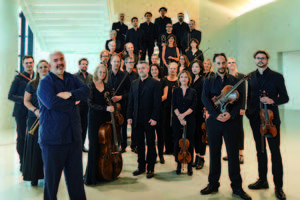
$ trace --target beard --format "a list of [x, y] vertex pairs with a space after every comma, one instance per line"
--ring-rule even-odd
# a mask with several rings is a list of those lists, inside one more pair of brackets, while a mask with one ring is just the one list
[[266, 67], [268, 63], [265, 64], [261, 62], [259, 62], [256, 64], [258, 68], [265, 68]]
[[220, 68], [217, 70], [219, 74], [223, 74], [222, 75], [226, 73], [226, 69], [227, 68], [223, 67], [221, 68]]
[[[63, 74], [64, 72], [65, 67], [62, 63], [62, 65], [57, 65], [56, 68], [56, 74], [59, 75]], [[61, 68], [62, 66], [62, 70]]]
[[88, 70], [86, 68], [82, 68], [81, 71], [81, 72], [85, 72], [84, 73]]

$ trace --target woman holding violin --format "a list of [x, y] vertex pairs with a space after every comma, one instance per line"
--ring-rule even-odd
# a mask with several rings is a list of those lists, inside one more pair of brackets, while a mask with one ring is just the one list
[[38, 143], [38, 138], [39, 132], [38, 134], [39, 113], [39, 109], [38, 100], [36, 92], [39, 85], [40, 80], [44, 78], [49, 72], [49, 66], [47, 60], [40, 60], [36, 67], [37, 72], [35, 78], [27, 84], [25, 91], [24, 98], [24, 104], [28, 110], [27, 127], [27, 131], [24, 148], [23, 167], [23, 181], [31, 181], [31, 186], [37, 186], [38, 180], [44, 178], [43, 166], [43, 162], [40, 147]]
[[90, 96], [88, 100], [89, 109], [88, 120], [88, 130], [89, 146], [88, 159], [85, 176], [84, 177], [84, 183], [87, 185], [93, 185], [97, 184], [98, 178], [97, 170], [99, 151], [100, 148], [98, 142], [99, 141], [98, 136], [98, 131], [102, 124], [111, 121], [110, 112], [114, 112], [114, 106], [109, 106], [105, 98], [104, 94], [109, 91], [109, 89], [106, 83], [108, 75], [108, 70], [104, 65], [100, 64], [96, 68], [93, 75], [93, 82], [90, 87]]
[[[188, 163], [188, 174], [189, 176], [193, 175], [192, 164], [193, 163], [194, 139], [196, 113], [195, 114], [197, 103], [197, 94], [196, 90], [190, 87], [192, 80], [189, 71], [183, 70], [178, 74], [179, 80], [179, 87], [174, 89], [172, 99], [172, 104], [174, 112], [175, 113], [172, 118], [172, 125], [174, 133], [174, 152], [175, 160], [177, 164], [176, 174], [181, 174], [182, 163]], [[179, 147], [180, 141], [183, 137], [183, 143]], [[182, 154], [185, 159], [181, 160], [179, 158]], [[192, 158], [188, 159], [189, 155]], [[183, 130], [186, 129], [186, 131]]]

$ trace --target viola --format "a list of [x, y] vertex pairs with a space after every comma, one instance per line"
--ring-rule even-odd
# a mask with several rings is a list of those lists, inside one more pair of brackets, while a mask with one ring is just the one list
[[180, 150], [178, 154], [178, 159], [180, 163], [186, 164], [190, 163], [192, 158], [191, 159], [191, 154], [188, 150], [190, 143], [188, 139], [186, 139], [186, 128], [187, 130], [186, 124], [183, 128], [183, 139], [182, 137], [179, 141], [179, 144]]
[[[261, 135], [267, 137], [274, 137], [277, 135], [277, 131], [276, 127], [272, 122], [274, 118], [274, 114], [273, 111], [267, 108], [267, 104], [263, 104], [262, 108], [260, 111], [260, 116], [261, 120], [260, 131]], [[263, 91], [262, 97], [267, 97], [266, 93], [267, 92]]]
[[111, 103], [113, 102], [109, 98], [109, 92], [105, 92], [105, 97], [108, 102], [110, 106], [114, 106], [115, 111], [110, 113], [111, 115], [111, 122], [107, 122], [102, 125], [101, 126], [98, 132], [98, 136], [99, 140], [98, 142], [100, 145], [98, 164], [97, 169], [98, 173], [98, 177], [103, 180], [108, 180], [106, 181], [115, 180], [119, 176], [122, 170], [123, 162], [121, 152], [119, 145], [120, 137], [120, 125], [124, 122], [124, 118], [120, 113], [121, 106], [116, 104]]
[[244, 76], [238, 83], [233, 86], [229, 85], [227, 85], [222, 89], [221, 94], [217, 97], [213, 97], [212, 100], [216, 109], [220, 111], [222, 113], [227, 112], [227, 106], [228, 104], [232, 104], [239, 99], [239, 94], [237, 90], [236, 89], [245, 81], [251, 76], [251, 74], [247, 74], [249, 75]]

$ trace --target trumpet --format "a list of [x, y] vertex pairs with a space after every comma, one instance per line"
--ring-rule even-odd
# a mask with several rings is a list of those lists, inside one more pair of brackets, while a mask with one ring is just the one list
[[34, 123], [33, 124], [30, 129], [29, 134], [34, 135], [35, 132], [39, 126], [39, 119], [36, 119]]

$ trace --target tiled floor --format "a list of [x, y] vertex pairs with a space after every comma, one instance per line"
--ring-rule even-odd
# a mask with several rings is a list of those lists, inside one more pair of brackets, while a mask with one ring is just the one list
[[[145, 200], [150, 199], [162, 200], [167, 199], [173, 200], [178, 199], [209, 199], [213, 200], [222, 199], [232, 199], [232, 193], [228, 176], [227, 162], [222, 162], [222, 167], [221, 186], [218, 194], [202, 196], [198, 192], [207, 184], [208, 168], [209, 159], [207, 154], [205, 159], [206, 161], [204, 169], [198, 171], [194, 170], [194, 174], [191, 178], [185, 174], [178, 176], [175, 173], [176, 165], [172, 156], [165, 156], [166, 160], [166, 165], [157, 164], [155, 170], [155, 177], [149, 180], [143, 175], [134, 178], [131, 173], [137, 168], [136, 155], [129, 150], [123, 155], [124, 165], [123, 170], [119, 179], [113, 182], [105, 183], [92, 187], [85, 187], [87, 198], [91, 200], [98, 199], [120, 200], [131, 199], [129, 200], [141, 199]], [[17, 200], [26, 199], [35, 200], [42, 199], [43, 195], [43, 182], [40, 181], [38, 187], [31, 187], [30, 182], [24, 182], [19, 171], [18, 159], [15, 147], [15, 132], [12, 130], [0, 132], [0, 193], [1, 199], [12, 200]], [[284, 190], [287, 194], [287, 198], [293, 200], [300, 199], [299, 188], [300, 171], [299, 169], [300, 135], [297, 133], [300, 128], [300, 111], [285, 111], [281, 113], [282, 115], [282, 126], [281, 147], [284, 165]], [[256, 200], [275, 199], [271, 172], [270, 167], [268, 176], [270, 189], [262, 191], [249, 191], [246, 186], [257, 179], [257, 169], [256, 154], [252, 135], [248, 122], [245, 118], [245, 164], [241, 166], [244, 189]], [[62, 178], [59, 189], [58, 195], [58, 199], [63, 200], [68, 199], [68, 194], [66, 188], [64, 179]], [[83, 162], [85, 168], [87, 159], [87, 155], [85, 152]]]

